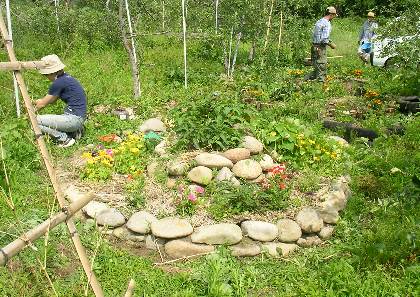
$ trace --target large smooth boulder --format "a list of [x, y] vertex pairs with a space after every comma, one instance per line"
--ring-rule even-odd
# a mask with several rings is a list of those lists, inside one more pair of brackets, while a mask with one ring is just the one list
[[82, 208], [82, 211], [92, 218], [96, 218], [98, 214], [110, 208], [106, 203], [95, 201], [90, 201], [87, 205]]
[[243, 147], [249, 149], [250, 153], [253, 154], [258, 154], [262, 152], [264, 147], [263, 145], [260, 141], [255, 138], [251, 136], [245, 136], [243, 140], [242, 145]]
[[238, 257], [247, 257], [256, 256], [260, 254], [261, 252], [261, 247], [255, 242], [251, 240], [248, 240], [244, 239], [239, 243], [235, 245], [230, 246], [231, 251], [233, 256]]
[[202, 166], [198, 166], [194, 168], [188, 173], [188, 178], [193, 182], [203, 185], [208, 185], [211, 181], [213, 177], [212, 170], [206, 167]]
[[242, 232], [240, 227], [234, 224], [222, 223], [218, 224], [199, 227], [191, 236], [191, 241], [195, 243], [218, 244], [225, 244], [232, 245], [237, 243], [242, 240]]
[[235, 178], [234, 174], [232, 172], [229, 168], [225, 167], [223, 167], [218, 173], [216, 177], [215, 178], [216, 181], [226, 181], [232, 183], [232, 185], [237, 186], [241, 185], [240, 184], [239, 180]]
[[174, 238], [184, 237], [189, 235], [193, 232], [193, 228], [187, 220], [183, 219], [168, 217], [151, 223], [151, 230], [153, 235], [157, 237], [169, 239]]
[[97, 223], [100, 225], [106, 226], [111, 228], [115, 228], [120, 226], [124, 224], [125, 222], [125, 218], [117, 209], [113, 208], [109, 208], [100, 212], [96, 217]]
[[318, 212], [314, 209], [310, 207], [305, 207], [297, 214], [295, 220], [299, 225], [303, 231], [303, 232], [308, 233], [315, 233], [320, 231], [323, 226], [323, 221]]
[[119, 239], [123, 240], [127, 240], [138, 243], [138, 242], [142, 242], [145, 240], [145, 236], [132, 232], [124, 226], [113, 229], [112, 235], [113, 235]]
[[210, 168], [217, 168], [219, 169], [225, 167], [232, 168], [233, 164], [231, 160], [222, 156], [217, 154], [205, 153], [201, 153], [195, 157], [195, 161], [196, 161], [198, 165], [203, 166]]
[[325, 207], [319, 210], [318, 211], [318, 212], [325, 223], [331, 224], [335, 224], [338, 222], [339, 218], [339, 215], [338, 210], [332, 207]]
[[294, 221], [290, 219], [280, 219], [277, 223], [277, 227], [279, 232], [278, 235], [278, 240], [282, 242], [294, 242], [298, 240], [301, 237], [302, 233], [300, 226]]
[[298, 247], [296, 244], [279, 243], [275, 242], [267, 242], [269, 243], [265, 243], [262, 245], [262, 249], [268, 252], [268, 254], [272, 256], [273, 257], [279, 257], [281, 253], [281, 256], [286, 257], [291, 253], [295, 251]]
[[172, 259], [176, 259], [189, 256], [198, 255], [211, 252], [215, 250], [214, 246], [202, 244], [197, 244], [186, 240], [182, 240], [178, 239], [179, 240], [172, 240], [166, 243], [164, 247], [167, 255]]
[[158, 132], [162, 132], [166, 131], [166, 128], [164, 124], [160, 119], [156, 118], [152, 118], [147, 120], [139, 127], [139, 131], [145, 133], [151, 131]]
[[277, 237], [278, 233], [278, 229], [276, 225], [267, 222], [259, 221], [245, 221], [241, 223], [241, 228], [244, 236], [247, 236], [255, 240], [262, 241], [271, 241], [275, 239]]
[[188, 168], [189, 167], [187, 163], [180, 161], [172, 161], [168, 163], [167, 168], [168, 174], [174, 176], [182, 176], [187, 172]]
[[332, 235], [334, 231], [334, 227], [330, 226], [324, 226], [318, 234], [319, 237], [324, 240], [328, 240]]
[[310, 247], [317, 246], [321, 244], [322, 244], [322, 240], [317, 236], [316, 235], [312, 235], [310, 236], [305, 236], [301, 238], [297, 241], [297, 245], [301, 247]]
[[273, 160], [271, 156], [266, 154], [264, 154], [262, 158], [259, 162], [259, 165], [260, 163], [262, 169], [264, 172], [272, 169], [275, 165]]
[[234, 166], [232, 170], [236, 177], [238, 177], [250, 180], [255, 179], [261, 175], [262, 171], [262, 169], [260, 165], [257, 161], [250, 159], [245, 159], [247, 160], [242, 160], [237, 162]]
[[132, 231], [137, 233], [146, 234], [150, 232], [150, 226], [152, 222], [157, 221], [157, 218], [153, 215], [145, 211], [140, 211], [133, 214], [128, 221], [126, 225], [128, 229]]
[[231, 149], [224, 152], [223, 155], [225, 157], [232, 161], [234, 163], [235, 163], [241, 160], [248, 159], [249, 159], [250, 155], [250, 150], [246, 148], [233, 148], [235, 149]]
[[337, 210], [338, 211], [343, 210], [346, 206], [347, 202], [347, 198], [345, 193], [341, 190], [337, 190], [330, 192], [327, 197], [327, 200], [321, 203], [322, 208], [326, 209], [327, 208], [332, 208]]

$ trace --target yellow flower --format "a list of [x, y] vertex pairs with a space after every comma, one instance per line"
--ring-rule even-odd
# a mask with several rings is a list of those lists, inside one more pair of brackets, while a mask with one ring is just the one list
[[297, 137], [300, 138], [304, 138], [304, 134], [302, 132], [300, 135], [299, 133]]
[[89, 152], [85, 152], [82, 154], [82, 158], [87, 159], [91, 159], [92, 157], [91, 153]]
[[336, 152], [332, 152], [331, 154], [331, 158], [334, 159], [336, 159], [338, 156]]
[[314, 161], [318, 161], [321, 159], [319, 157], [315, 156], [313, 158]]
[[310, 140], [307, 141], [311, 144], [315, 144], [315, 141], [314, 141], [310, 139]]
[[91, 165], [95, 163], [96, 162], [92, 159], [88, 159], [87, 162], [87, 163]]
[[141, 151], [136, 147], [132, 148], [131, 147], [130, 152], [132, 152], [133, 154], [137, 154]]
[[273, 137], [277, 135], [278, 134], [274, 131], [273, 131], [269, 134]]

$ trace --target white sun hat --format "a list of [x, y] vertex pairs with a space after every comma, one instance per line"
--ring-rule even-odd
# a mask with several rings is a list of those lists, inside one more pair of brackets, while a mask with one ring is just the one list
[[42, 58], [41, 57], [41, 61], [45, 62], [45, 66], [39, 69], [39, 72], [42, 74], [51, 74], [59, 71], [64, 69], [65, 66], [61, 61], [57, 55], [53, 54], [52, 55], [48, 55]]

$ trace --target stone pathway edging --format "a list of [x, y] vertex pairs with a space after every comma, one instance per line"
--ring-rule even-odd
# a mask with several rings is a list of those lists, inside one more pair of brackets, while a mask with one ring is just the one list
[[[99, 225], [107, 226], [106, 233], [111, 234], [123, 241], [139, 244], [149, 249], [157, 249], [171, 259], [182, 258], [214, 251], [218, 245], [227, 244], [231, 250], [233, 255], [239, 257], [255, 256], [264, 252], [274, 257], [285, 257], [299, 248], [314, 247], [322, 244], [332, 236], [334, 231], [334, 225], [339, 221], [339, 212], [344, 209], [351, 194], [349, 186], [349, 177], [341, 177], [333, 183], [331, 191], [323, 196], [325, 200], [315, 207], [304, 207], [296, 215], [294, 220], [288, 219], [280, 219], [275, 222], [270, 222], [246, 220], [238, 224], [221, 223], [193, 228], [187, 219], [172, 217], [168, 217], [158, 220], [151, 214], [144, 211], [136, 212], [127, 220], [117, 209], [100, 205], [98, 211], [85, 211], [90, 209], [89, 204], [84, 210], [86, 215], [96, 220]], [[97, 202], [93, 201], [91, 206], [98, 206]]]

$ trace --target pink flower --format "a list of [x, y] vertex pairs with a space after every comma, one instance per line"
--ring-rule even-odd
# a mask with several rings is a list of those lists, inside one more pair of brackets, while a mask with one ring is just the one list
[[195, 194], [191, 193], [188, 195], [188, 200], [189, 200], [194, 203], [195, 202], [197, 201], [197, 196]]
[[205, 191], [203, 187], [199, 186], [196, 186], [195, 191], [196, 193], [200, 194], [204, 194]]
[[179, 185], [178, 190], [179, 193], [182, 194], [183, 194], [184, 190], [184, 186], [183, 185]]
[[106, 154], [107, 154], [112, 157], [113, 157], [113, 150], [111, 149], [107, 149], [105, 150]]

